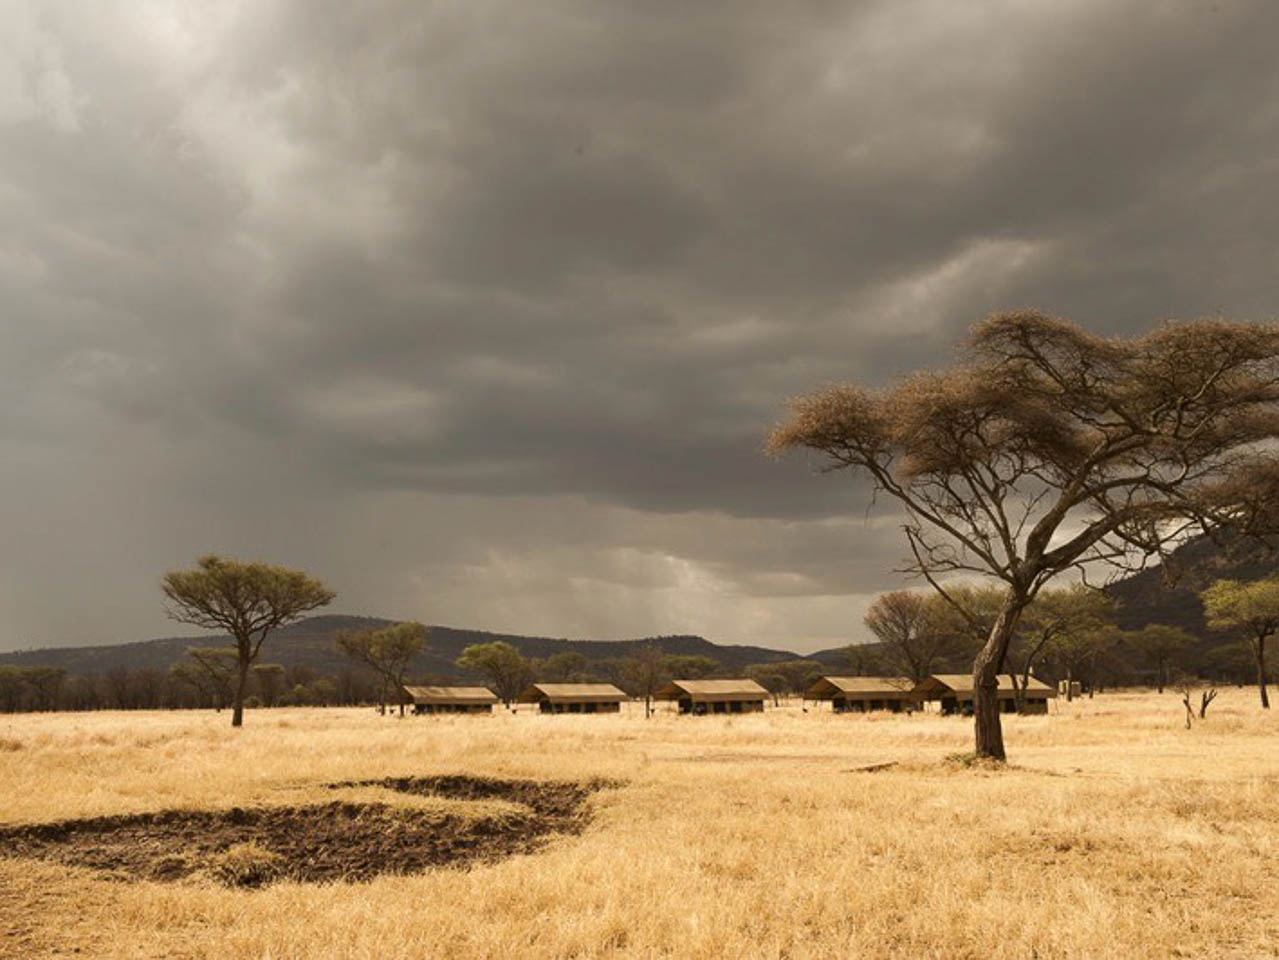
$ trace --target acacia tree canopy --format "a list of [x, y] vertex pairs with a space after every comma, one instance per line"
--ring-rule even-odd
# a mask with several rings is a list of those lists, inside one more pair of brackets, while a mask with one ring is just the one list
[[168, 602], [166, 612], [172, 620], [205, 628], [225, 630], [234, 639], [237, 653], [237, 677], [233, 702], [232, 727], [242, 726], [244, 693], [250, 668], [269, 633], [332, 601], [337, 595], [321, 582], [301, 571], [259, 562], [242, 562], [209, 554], [200, 558], [192, 569], [170, 571], [162, 577], [161, 588]]
[[1021, 613], [1046, 583], [1072, 567], [1088, 572], [1105, 563], [1124, 569], [1167, 551], [1186, 536], [1227, 526], [1247, 535], [1268, 536], [1279, 530], [1279, 462], [1272, 441], [1279, 439], [1279, 326], [1210, 320], [1163, 324], [1143, 336], [1105, 339], [1074, 324], [1030, 310], [993, 315], [974, 326], [959, 362], [948, 369], [920, 372], [884, 389], [836, 385], [792, 401], [791, 417], [771, 431], [765, 448], [774, 455], [802, 447], [821, 453], [826, 470], [850, 469], [868, 474], [877, 492], [897, 500], [904, 512], [903, 528], [912, 558], [907, 569], [925, 577], [945, 596], [944, 575], [963, 571], [994, 578], [1004, 584], [1004, 603], [973, 663], [976, 754], [1002, 760], [1005, 754], [997, 702], [997, 679]]
[[508, 706], [515, 700], [534, 676], [530, 663], [514, 646], [504, 641], [493, 641], [485, 643], [467, 645], [455, 662], [462, 668], [479, 672], [487, 678], [498, 697]]

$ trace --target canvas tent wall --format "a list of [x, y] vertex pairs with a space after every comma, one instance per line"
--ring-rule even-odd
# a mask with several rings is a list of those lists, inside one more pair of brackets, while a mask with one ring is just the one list
[[519, 697], [517, 703], [536, 703], [541, 713], [615, 713], [620, 711], [621, 702], [626, 698], [626, 694], [614, 685], [606, 683], [537, 683], [528, 687]]
[[767, 690], [753, 680], [743, 678], [739, 679], [704, 680], [673, 680], [654, 695], [655, 700], [676, 701], [680, 713], [701, 715], [713, 713], [718, 714], [763, 712], [765, 699], [769, 696]]
[[[915, 687], [914, 693], [919, 699], [938, 702], [942, 714], [962, 713], [971, 715], [973, 699], [973, 679], [971, 674], [935, 674], [926, 678]], [[1053, 688], [1034, 678], [1030, 678], [1023, 696], [1024, 713], [1047, 713], [1047, 700], [1055, 695]], [[1017, 696], [1013, 677], [1002, 673], [998, 678], [997, 696], [1001, 713], [1017, 713]]]
[[485, 687], [437, 686], [405, 686], [405, 691], [414, 703], [414, 712], [421, 714], [448, 713], [491, 713], [493, 705], [498, 702], [498, 697]]
[[806, 698], [831, 702], [833, 711], [838, 713], [886, 710], [892, 712], [908, 711], [918, 703], [911, 679], [899, 677], [857, 677], [825, 676], [814, 682], [805, 693]]

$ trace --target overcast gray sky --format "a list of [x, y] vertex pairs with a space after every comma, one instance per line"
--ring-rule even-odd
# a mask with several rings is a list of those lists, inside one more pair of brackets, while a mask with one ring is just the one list
[[969, 323], [996, 309], [1034, 305], [1106, 332], [1135, 331], [1162, 317], [1272, 318], [1279, 303], [1279, 5], [1269, 0], [1159, 3], [1118, 0], [650, 3], [253, 0], [220, 3], [5, 0], [0, 22], [0, 648], [126, 641], [177, 632], [161, 613], [158, 575], [209, 550], [303, 566], [339, 591], [334, 610], [496, 630], [603, 639], [681, 632], [807, 651], [865, 637], [860, 617], [872, 593], [896, 585], [904, 546], [890, 514], [868, 517], [856, 483], [757, 453], [786, 397], [840, 378], [876, 382], [947, 357]]

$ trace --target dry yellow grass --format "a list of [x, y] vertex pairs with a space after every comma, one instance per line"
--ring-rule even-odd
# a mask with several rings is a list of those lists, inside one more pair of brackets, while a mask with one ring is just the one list
[[[0, 860], [0, 954], [193, 957], [593, 957], [597, 956], [766, 957], [1254, 957], [1279, 955], [1279, 717], [1262, 715], [1248, 689], [1225, 691], [1204, 721], [1187, 732], [1174, 694], [1114, 694], [1057, 706], [1048, 717], [1007, 718], [1010, 770], [967, 769], [943, 759], [970, 746], [969, 721], [933, 716], [837, 716], [788, 708], [753, 717], [538, 716], [383, 719], [366, 710], [252, 710], [242, 731], [229, 730], [226, 715], [179, 713], [21, 716], [0, 720], [0, 821], [10, 823], [171, 808], [310, 802], [325, 781], [442, 773], [577, 779], [600, 775], [628, 782], [592, 796], [593, 820], [583, 835], [553, 840], [541, 853], [478, 867], [323, 886], [284, 883], [251, 892], [202, 881], [171, 884], [111, 881], [87, 871], [27, 860]], [[852, 769], [889, 760], [899, 765], [872, 774]]]

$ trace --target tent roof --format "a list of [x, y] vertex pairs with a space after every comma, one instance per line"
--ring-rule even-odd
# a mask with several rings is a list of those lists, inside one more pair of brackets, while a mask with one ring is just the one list
[[743, 678], [738, 679], [684, 680], [671, 681], [654, 695], [657, 700], [675, 700], [686, 696], [696, 700], [763, 700], [769, 696], [768, 691], [754, 680]]
[[606, 683], [536, 683], [529, 686], [517, 699], [522, 703], [531, 703], [546, 699], [552, 701], [603, 702], [621, 701], [628, 695], [612, 684]]
[[865, 677], [825, 676], [816, 681], [807, 689], [806, 696], [817, 699], [827, 699], [841, 695], [866, 696], [873, 695], [890, 698], [898, 697], [910, 698], [915, 685], [910, 679], [901, 677]]
[[[947, 689], [957, 694], [969, 695], [973, 693], [973, 678], [971, 674], [934, 674], [921, 681], [915, 691], [923, 692]], [[1053, 688], [1031, 676], [1026, 687], [1028, 693], [1046, 694], [1050, 696], [1054, 694]], [[1015, 691], [1012, 676], [1001, 673], [998, 677], [998, 690], [1000, 695], [1013, 695]]]
[[498, 702], [498, 697], [485, 687], [473, 686], [404, 686], [405, 690], [415, 703], [430, 704], [446, 703], [491, 704]]

